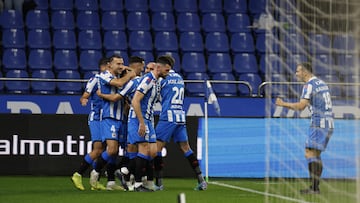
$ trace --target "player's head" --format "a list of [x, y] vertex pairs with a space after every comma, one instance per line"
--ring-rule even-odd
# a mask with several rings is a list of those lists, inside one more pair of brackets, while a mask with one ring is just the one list
[[119, 55], [112, 55], [109, 59], [109, 69], [114, 72], [112, 73], [119, 74], [124, 70], [124, 62], [123, 58]]
[[147, 73], [153, 71], [155, 69], [156, 63], [154, 62], [149, 62], [145, 67], [144, 73]]
[[138, 77], [143, 69], [145, 62], [143, 58], [136, 56], [131, 56], [129, 59], [129, 67], [133, 69], [136, 73], [137, 76], [138, 74]]
[[301, 63], [297, 65], [296, 71], [296, 75], [297, 77], [300, 81], [307, 82], [309, 78], [313, 76], [312, 70], [312, 66], [311, 63], [303, 62], [305, 63]]
[[174, 59], [173, 61], [169, 56], [165, 56], [159, 56], [156, 60], [156, 65], [159, 77], [163, 77], [164, 78], [168, 75], [171, 68], [174, 63]]
[[109, 62], [110, 62], [109, 58], [104, 57], [100, 59], [98, 64], [100, 71], [101, 72], [105, 71], [109, 66]]

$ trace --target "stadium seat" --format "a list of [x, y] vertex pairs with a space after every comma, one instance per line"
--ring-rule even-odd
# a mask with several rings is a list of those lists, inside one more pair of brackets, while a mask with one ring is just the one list
[[155, 12], [173, 12], [172, 1], [166, 0], [149, 0], [149, 6], [150, 10], [154, 13]]
[[352, 75], [356, 73], [356, 64], [360, 64], [360, 62], [359, 57], [356, 57], [356, 54], [337, 54], [336, 57], [336, 61], [337, 61], [336, 65], [340, 75]]
[[173, 3], [174, 9], [177, 13], [186, 12], [197, 12], [198, 10], [198, 8], [197, 1], [191, 0], [174, 0], [174, 5]]
[[255, 51], [254, 40], [251, 34], [252, 33], [248, 33], [242, 32], [244, 33], [235, 33], [231, 35], [231, 41], [230, 43], [231, 49], [234, 54], [239, 53], [252, 53]]
[[129, 12], [127, 18], [127, 27], [129, 31], [140, 31], [138, 30], [145, 31], [149, 31], [150, 29], [150, 18], [147, 12]]
[[[212, 85], [214, 90], [218, 97], [219, 96], [237, 96], [237, 88], [235, 83], [213, 83]], [[213, 80], [220, 80], [231, 81], [235, 81], [235, 78], [232, 73], [215, 73], [212, 77]]]
[[27, 14], [26, 15], [26, 26], [28, 30], [31, 29], [49, 29], [50, 25], [49, 16], [47, 11], [45, 10], [29, 10]]
[[99, 7], [98, 1], [96, 0], [75, 0], [74, 6], [75, 4], [75, 9], [79, 11], [83, 10], [84, 11], [93, 11], [97, 12]]
[[306, 55], [300, 54], [289, 54], [286, 59], [286, 63], [289, 68], [288, 70], [287, 70], [289, 74], [291, 74], [295, 75], [296, 69], [298, 64], [308, 61]]
[[280, 16], [280, 23], [287, 27], [286, 28], [287, 32], [297, 32], [296, 29], [296, 28], [301, 27], [301, 21], [299, 16], [295, 14], [283, 14], [281, 15]]
[[[0, 93], [4, 92], [4, 81], [0, 81]], [[0, 70], [0, 78], [4, 77], [3, 76], [2, 72]]]
[[266, 9], [267, 1], [265, 0], [258, 0], [256, 1], [249, 1], [248, 3], [248, 7], [250, 14], [252, 14], [254, 16], [258, 15], [262, 13], [266, 13]]
[[104, 11], [106, 12], [102, 12], [102, 23], [101, 25], [103, 30], [107, 31], [110, 30], [117, 30], [117, 31], [121, 30], [125, 30], [126, 27], [125, 22], [124, 16], [122, 12], [120, 11]]
[[[279, 53], [279, 46], [277, 37], [270, 33], [260, 33], [256, 35], [256, 41], [255, 46], [256, 50], [259, 54], [272, 53]], [[268, 48], [267, 46], [265, 45], [268, 45]], [[271, 47], [269, 47], [270, 46], [271, 44]]]
[[165, 52], [159, 52], [157, 53], [157, 57], [160, 56], [165, 55], [169, 55], [173, 57], [175, 61], [175, 63], [173, 68], [177, 73], [181, 73], [180, 57], [178, 53], [179, 52], [173, 52], [167, 51]]
[[17, 49], [13, 48], [11, 49], [5, 49], [2, 56], [2, 62], [3, 70], [6, 72], [10, 70], [18, 69], [21, 70], [26, 70], [27, 64], [27, 60], [26, 55], [24, 49]]
[[50, 6], [51, 10], [72, 10], [73, 8], [73, 0], [50, 0]]
[[222, 11], [222, 0], [199, 0], [199, 8], [200, 12], [204, 14], [205, 13], [221, 13]]
[[[79, 82], [56, 82], [57, 89], [59, 94], [72, 94], [70, 95], [77, 94], [81, 94], [82, 92], [82, 84]], [[57, 74], [57, 78], [60, 79], [80, 79], [80, 75], [78, 71], [70, 70], [63, 70], [65, 71], [61, 71]]]
[[221, 32], [212, 32], [214, 33], [209, 33], [206, 35], [205, 42], [205, 47], [208, 53], [215, 52], [228, 52], [229, 50], [229, 42], [228, 38], [226, 34]]
[[158, 32], [155, 34], [154, 47], [157, 52], [170, 51], [178, 51], [178, 47], [177, 36], [175, 32], [169, 32], [163, 31], [165, 32]]
[[24, 49], [26, 45], [25, 38], [25, 34], [23, 29], [3, 29], [2, 34], [2, 46], [5, 48], [22, 48]]
[[105, 51], [114, 50], [127, 50], [127, 40], [126, 33], [122, 31], [119, 31], [114, 30], [110, 31], [107, 31], [104, 33], [103, 46], [105, 49]]
[[152, 14], [152, 27], [153, 31], [157, 32], [162, 31], [175, 31], [176, 27], [175, 24], [175, 20], [173, 14], [169, 12], [156, 12]]
[[140, 51], [138, 50], [145, 51], [152, 51], [153, 46], [151, 33], [147, 31], [133, 31], [135, 32], [131, 32], [129, 36], [129, 46], [130, 50], [135, 51]]
[[344, 93], [346, 97], [358, 97], [359, 95], [358, 91], [356, 84], [357, 83], [360, 81], [359, 76], [360, 75], [352, 74], [350, 75], [345, 75], [344, 80], [345, 83], [351, 83], [355, 84], [353, 85], [344, 86], [343, 89]]
[[224, 0], [224, 4], [223, 7], [224, 11], [227, 15], [235, 13], [239, 13], [246, 14], [247, 12], [248, 5], [247, 4], [247, 0]]
[[20, 11], [14, 10], [3, 10], [1, 14], [1, 25], [3, 29], [22, 29], [24, 28], [24, 24], [22, 14]]
[[283, 43], [284, 43], [286, 49], [287, 49], [292, 53], [300, 54], [304, 54], [306, 53], [305, 46], [305, 42], [304, 37], [301, 33], [295, 32], [290, 32], [285, 35]]
[[239, 32], [250, 32], [252, 31], [250, 27], [249, 29], [250, 24], [250, 20], [248, 15], [246, 14], [239, 13], [236, 13], [228, 15], [227, 20], [227, 29], [231, 34]]
[[88, 79], [87, 80], [94, 76], [94, 75], [99, 73], [99, 71], [89, 71], [84, 73], [82, 78], [84, 79]]
[[79, 58], [79, 64], [80, 72], [83, 73], [89, 71], [98, 71], [99, 69], [98, 65], [99, 61], [103, 56], [102, 57], [102, 52], [98, 50], [83, 50], [85, 51], [81, 51]]
[[225, 22], [224, 17], [221, 13], [207, 13], [202, 16], [202, 28], [205, 33], [216, 32], [225, 32], [226, 30], [226, 26]]
[[54, 30], [59, 29], [74, 29], [75, 27], [75, 23], [74, 16], [71, 10], [57, 10], [51, 12], [51, 25]]
[[83, 30], [79, 32], [78, 39], [78, 48], [79, 46], [80, 50], [89, 49], [95, 49], [100, 50], [102, 47], [102, 41], [101, 36], [99, 31], [95, 30]]
[[[9, 81], [5, 81], [6, 92], [12, 94], [25, 94], [30, 92], [30, 82], [28, 81], [15, 81], [7, 80]], [[28, 78], [29, 76], [26, 70], [9, 70], [11, 71], [7, 71], [5, 75], [6, 78]]]
[[239, 75], [247, 73], [258, 73], [258, 64], [255, 55], [250, 53], [239, 53], [234, 56], [234, 70], [237, 75]]
[[331, 51], [331, 41], [328, 35], [317, 33], [310, 33], [309, 35], [309, 39], [308, 44], [309, 48], [308, 49], [311, 54], [329, 54]]
[[202, 36], [200, 32], [184, 32], [180, 34], [180, 41], [179, 45], [182, 52], [203, 52], [204, 48], [204, 45]]
[[131, 56], [137, 56], [142, 57], [145, 61], [145, 63], [154, 62], [155, 60], [153, 53], [149, 51], [133, 51], [131, 54]]
[[74, 30], [70, 30], [63, 29], [59, 30], [55, 30], [53, 33], [53, 46], [55, 50], [60, 49], [76, 49], [77, 45], [76, 37], [75, 34]]
[[206, 72], [206, 65], [205, 58], [203, 54], [204, 53], [192, 52], [186, 52], [188, 53], [184, 53], [182, 57], [182, 64], [181, 62], [182, 69], [185, 75], [186, 75], [189, 73], [201, 72], [204, 73]]
[[77, 22], [77, 27], [80, 31], [83, 30], [99, 30], [100, 28], [100, 23], [99, 16], [97, 11], [80, 11], [77, 13], [76, 24]]
[[148, 4], [147, 0], [125, 0], [124, 5], [125, 3], [125, 9], [129, 12], [141, 11], [146, 12], [148, 11]]
[[[55, 94], [56, 88], [56, 84], [55, 82], [47, 81], [31, 81], [31, 92], [35, 94]], [[32, 78], [53, 79], [55, 78], [54, 73], [50, 70], [36, 70], [32, 72]]]
[[50, 49], [52, 45], [50, 33], [48, 29], [36, 29], [34, 30], [30, 30], [28, 33], [27, 44], [30, 49]]
[[197, 13], [185, 12], [181, 12], [183, 13], [179, 13], [177, 17], [177, 28], [179, 32], [200, 32], [201, 28], [200, 21], [200, 19]]
[[49, 6], [49, 4], [48, 0], [34, 0], [35, 4], [36, 2], [36, 8], [34, 9], [39, 10], [48, 10]]
[[[205, 83], [203, 82], [188, 82], [186, 83], [185, 84], [186, 92], [188, 96], [197, 97], [201, 97], [205, 96], [205, 86], [204, 88]], [[186, 80], [208, 80], [209, 78], [207, 74], [208, 73], [199, 72], [195, 72], [197, 73], [188, 73], [186, 77]]]
[[107, 56], [105, 57], [110, 57], [114, 55], [117, 55], [122, 57], [124, 61], [124, 64], [127, 65], [128, 65], [129, 58], [128, 56], [127, 49], [126, 51], [122, 50], [108, 50], [110, 51], [106, 51], [105, 55]]
[[[288, 93], [289, 90], [288, 85], [281, 84], [277, 84], [273, 83], [272, 85], [271, 83], [265, 86], [265, 93], [266, 95], [270, 95], [274, 97], [281, 96], [286, 96], [290, 93]], [[286, 75], [280, 74], [269, 74], [270, 78], [266, 79], [265, 80], [265, 81], [274, 82], [286, 82], [288, 81], [286, 77]], [[264, 91], [263, 89], [262, 91]]]
[[223, 72], [230, 73], [232, 72], [232, 63], [230, 55], [227, 53], [211, 53], [210, 55], [209, 53], [208, 59], [207, 61], [209, 74], [219, 73]]
[[323, 75], [318, 75], [318, 77], [324, 81], [324, 82], [328, 84], [330, 91], [331, 96], [333, 97], [342, 98], [342, 89], [343, 87], [336, 84], [330, 84], [333, 83], [340, 83], [340, 80], [337, 74], [327, 74]]
[[34, 49], [30, 51], [28, 61], [29, 71], [42, 70], [52, 70], [52, 54], [50, 50], [44, 49]]
[[355, 47], [357, 42], [355, 41], [354, 36], [353, 36], [349, 34], [345, 35], [335, 35], [333, 39], [333, 46], [335, 53], [350, 54], [351, 54], [355, 53]]
[[[261, 77], [258, 74], [254, 73], [244, 73], [239, 75], [239, 81], [244, 81], [249, 82], [250, 85], [252, 89], [252, 95], [257, 95], [258, 93], [258, 88], [262, 81]], [[238, 89], [241, 96], [251, 96], [249, 90], [248, 86], [243, 84], [238, 84]]]
[[53, 63], [55, 72], [58, 72], [62, 70], [78, 70], [78, 60], [77, 55], [75, 50], [56, 50], [54, 54], [54, 59]]
[[[275, 54], [265, 54], [260, 56], [260, 73], [264, 75], [267, 74], [285, 74], [288, 68], [286, 63], [284, 62], [283, 61], [279, 55]], [[271, 72], [268, 72], [269, 71]]]
[[123, 4], [123, 0], [105, 0], [107, 1], [101, 0], [99, 5], [101, 10], [103, 11], [101, 12], [108, 11], [123, 11], [124, 7]]
[[312, 66], [313, 64], [313, 71], [315, 74], [316, 75], [324, 75], [335, 74], [336, 72], [336, 68], [332, 68], [334, 64], [332, 56], [329, 54], [321, 54], [313, 56], [312, 62], [313, 61]]

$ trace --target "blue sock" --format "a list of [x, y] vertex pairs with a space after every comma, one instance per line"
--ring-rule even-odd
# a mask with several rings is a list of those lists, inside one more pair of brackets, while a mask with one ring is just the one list
[[193, 155], [193, 151], [191, 149], [183, 154], [185, 155], [183, 156], [187, 157], [191, 155], [192, 153]]

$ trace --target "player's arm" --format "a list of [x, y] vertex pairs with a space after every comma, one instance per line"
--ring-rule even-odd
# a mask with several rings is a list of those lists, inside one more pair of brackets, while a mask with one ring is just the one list
[[82, 106], [86, 106], [88, 101], [89, 96], [90, 98], [90, 93], [86, 92], [84, 92], [82, 96], [80, 98], [80, 103]]
[[99, 97], [106, 100], [113, 102], [115, 102], [120, 100], [124, 97], [123, 96], [117, 93], [115, 94], [104, 94], [100, 92], [102, 91], [98, 90], [96, 91], [98, 92], [96, 92]]
[[144, 98], [144, 94], [139, 91], [136, 91], [133, 98], [131, 103], [133, 107], [134, 111], [139, 122], [139, 126], [138, 133], [140, 136], [144, 136], [145, 134], [146, 127], [145, 126], [144, 118], [142, 114], [140, 101]]
[[127, 67], [126, 68], [126, 73], [123, 77], [119, 78], [112, 79], [110, 82], [110, 85], [115, 86], [119, 88], [124, 86], [128, 81], [135, 77], [136, 77], [136, 72], [131, 69]]
[[300, 99], [300, 101], [298, 102], [293, 103], [289, 102], [284, 102], [281, 98], [277, 98], [276, 101], [276, 105], [288, 108], [294, 110], [300, 111], [305, 109], [309, 104], [309, 100], [307, 99]]

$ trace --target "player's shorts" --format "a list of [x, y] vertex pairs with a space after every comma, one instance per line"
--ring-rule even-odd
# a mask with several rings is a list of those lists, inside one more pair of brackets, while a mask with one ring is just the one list
[[102, 141], [101, 124], [100, 126], [101, 121], [99, 120], [91, 120], [93, 121], [88, 121], [89, 128], [91, 136], [91, 141], [94, 142], [98, 141], [100, 142]]
[[122, 132], [121, 133], [122, 123], [121, 121], [110, 118], [106, 118], [101, 121], [102, 142], [103, 141], [110, 140], [114, 140], [118, 141], [119, 140], [119, 136]]
[[321, 150], [319, 151], [323, 151], [325, 150], [330, 139], [333, 133], [333, 129], [329, 128], [310, 127], [309, 129], [309, 133], [305, 143], [305, 147], [307, 148]]
[[131, 144], [141, 143], [146, 142], [152, 143], [156, 143], [156, 137], [155, 130], [153, 126], [151, 121], [145, 119], [146, 131], [145, 136], [140, 136], [138, 133], [139, 123], [137, 118], [130, 118], [128, 124], [128, 133], [127, 142]]
[[160, 120], [157, 125], [155, 130], [157, 139], [158, 140], [165, 142], [169, 142], [171, 139], [172, 138], [174, 142], [184, 142], [188, 141], [188, 138], [187, 134], [186, 125], [182, 124], [178, 124], [174, 122], [162, 121]]

